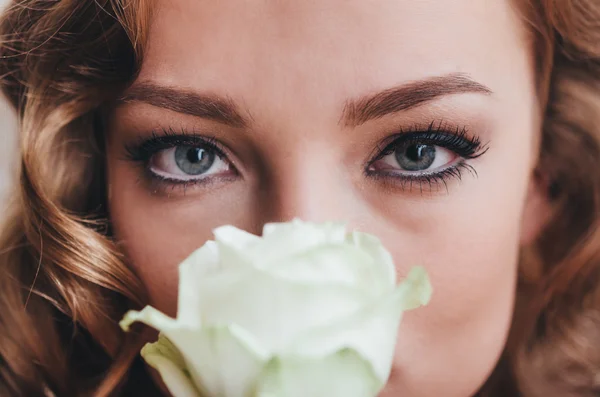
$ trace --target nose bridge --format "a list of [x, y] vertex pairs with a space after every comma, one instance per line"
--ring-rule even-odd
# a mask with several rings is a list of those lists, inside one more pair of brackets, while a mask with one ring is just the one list
[[330, 151], [305, 149], [295, 151], [272, 165], [272, 171], [268, 180], [262, 187], [264, 213], [268, 214], [269, 221], [277, 222], [282, 221], [288, 221], [294, 218], [315, 222], [336, 221], [348, 218], [344, 213], [345, 209], [344, 197], [349, 197], [351, 186], [345, 183], [344, 173], [339, 164], [335, 164]]

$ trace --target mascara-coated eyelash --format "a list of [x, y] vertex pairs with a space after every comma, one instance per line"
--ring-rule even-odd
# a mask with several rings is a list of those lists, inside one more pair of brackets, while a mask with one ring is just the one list
[[[184, 193], [193, 185], [199, 185], [208, 186], [213, 184], [232, 180], [238, 177], [237, 171], [226, 154], [226, 150], [215, 138], [188, 133], [184, 131], [179, 132], [172, 129], [154, 130], [150, 138], [141, 138], [138, 142], [125, 146], [126, 159], [138, 164], [143, 167], [144, 175], [143, 181], [148, 183], [148, 188], [154, 193], [162, 193], [169, 195], [177, 188], [181, 188]], [[184, 164], [178, 164], [176, 160], [183, 160]]]
[[377, 160], [387, 155], [393, 153], [400, 145], [422, 144], [439, 146], [450, 150], [465, 159], [473, 159], [481, 156], [488, 150], [487, 146], [483, 145], [478, 137], [469, 137], [466, 127], [458, 127], [450, 128], [446, 125], [441, 123], [437, 125], [431, 123], [424, 132], [417, 129], [407, 130], [403, 130], [387, 139], [385, 143], [380, 146], [379, 154], [374, 158]]
[[476, 170], [469, 164], [465, 162], [460, 162], [453, 166], [445, 168], [437, 172], [425, 173], [414, 175], [408, 174], [401, 177], [375, 173], [371, 174], [371, 178], [377, 180], [383, 184], [395, 187], [399, 187], [403, 190], [409, 191], [418, 190], [422, 193], [425, 191], [434, 191], [443, 186], [444, 190], [449, 191], [448, 182], [453, 179], [460, 181], [462, 180], [464, 171], [466, 171], [472, 175], [477, 176]]
[[[412, 190], [416, 185], [422, 192], [424, 186], [431, 190], [440, 185], [448, 188], [447, 180], [453, 178], [462, 180], [462, 171], [466, 170], [477, 176], [476, 170], [466, 161], [482, 156], [487, 150], [487, 146], [483, 145], [479, 138], [469, 136], [466, 128], [452, 127], [443, 123], [436, 124], [432, 122], [424, 129], [414, 128], [410, 130], [402, 130], [398, 133], [391, 136], [378, 147], [376, 156], [368, 163], [367, 173], [370, 177], [400, 186], [401, 188]], [[448, 160], [440, 165], [438, 158]], [[437, 163], [437, 167], [429, 168]], [[418, 164], [424, 159], [424, 164]]]
[[146, 163], [157, 153], [163, 150], [179, 146], [201, 146], [206, 147], [214, 151], [218, 155], [225, 158], [224, 149], [214, 137], [206, 137], [187, 133], [184, 131], [178, 132], [172, 129], [161, 129], [159, 130], [153, 130], [150, 138], [142, 138], [137, 143], [125, 146], [126, 155], [127, 159], [135, 162]]

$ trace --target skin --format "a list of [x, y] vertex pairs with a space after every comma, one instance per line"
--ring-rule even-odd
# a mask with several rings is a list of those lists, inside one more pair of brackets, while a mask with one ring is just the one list
[[[503, 349], [512, 317], [520, 246], [532, 239], [543, 220], [540, 190], [532, 176], [537, 158], [539, 124], [532, 58], [524, 26], [509, 0], [478, 2], [466, 0], [409, 1], [397, 0], [241, 1], [171, 0], [158, 2], [141, 71], [131, 90], [150, 83], [199, 94], [225, 97], [235, 104], [247, 125], [232, 126], [214, 119], [181, 113], [137, 94], [116, 108], [107, 134], [109, 202], [115, 234], [148, 290], [151, 305], [172, 315], [176, 313], [177, 264], [211, 237], [213, 228], [228, 223], [258, 234], [265, 222], [286, 221], [296, 217], [309, 221], [342, 220], [353, 228], [378, 235], [394, 256], [400, 278], [416, 263], [427, 267], [435, 290], [431, 305], [405, 315], [400, 331], [392, 376], [381, 396], [470, 396], [486, 381]], [[433, 121], [463, 128], [490, 148], [481, 157], [467, 161], [478, 175], [463, 170], [462, 181], [452, 177], [443, 183], [405, 184], [366, 175], [365, 168], [387, 137], [416, 125], [427, 126]], [[212, 175], [210, 183], [168, 187], [151, 182], [143, 164], [124, 159], [125, 147], [151, 136], [151, 132], [161, 128], [213, 137], [224, 146], [234, 171]], [[448, 95], [356, 125], [340, 122], [346, 103], [390, 88], [457, 72], [488, 88], [490, 92], [467, 92]], [[173, 160], [163, 152], [163, 165]]]

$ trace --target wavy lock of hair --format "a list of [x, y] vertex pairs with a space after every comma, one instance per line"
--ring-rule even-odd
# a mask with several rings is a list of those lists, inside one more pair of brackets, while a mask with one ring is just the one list
[[90, 394], [95, 390], [101, 396], [118, 386], [139, 348], [135, 335], [124, 336], [116, 323], [128, 305], [139, 307], [146, 300], [140, 280], [125, 265], [119, 250], [111, 240], [104, 204], [105, 198], [101, 132], [103, 106], [132, 79], [141, 60], [143, 2], [66, 0], [56, 1], [15, 1], [5, 11], [0, 22], [0, 84], [7, 97], [17, 110], [20, 123], [20, 157], [18, 185], [14, 191], [0, 240], [0, 396], [69, 396]]
[[[103, 113], [107, 105], [135, 78], [142, 60], [151, 6], [143, 0], [14, 0], [0, 19], [0, 86], [18, 112], [20, 123], [20, 157], [19, 178], [0, 239], [0, 396], [107, 395], [119, 391], [140, 345], [135, 334], [123, 335], [116, 323], [128, 306], [139, 307], [147, 301], [142, 284], [126, 265], [118, 246], [112, 241], [105, 205], [106, 198], [103, 157]], [[513, 327], [502, 359], [479, 396], [566, 397], [600, 396], [600, 4], [597, 0], [521, 0], [517, 3], [532, 37], [532, 48], [536, 59], [540, 102], [544, 120], [538, 173], [547, 180], [555, 216], [533, 245], [523, 249], [518, 296]]]

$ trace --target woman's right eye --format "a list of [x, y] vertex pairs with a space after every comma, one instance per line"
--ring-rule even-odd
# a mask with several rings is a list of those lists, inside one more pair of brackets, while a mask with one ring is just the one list
[[151, 156], [148, 165], [148, 169], [154, 174], [162, 179], [185, 182], [195, 181], [216, 175], [229, 175], [233, 173], [233, 168], [230, 163], [223, 155], [207, 145], [199, 145], [195, 146], [177, 146], [170, 148], [161, 150]]

